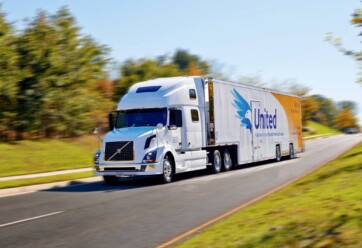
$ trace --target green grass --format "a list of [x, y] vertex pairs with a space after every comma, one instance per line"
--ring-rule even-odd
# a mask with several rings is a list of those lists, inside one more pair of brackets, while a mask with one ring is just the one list
[[23, 179], [7, 181], [0, 181], [0, 189], [10, 188], [17, 187], [32, 185], [48, 183], [64, 181], [79, 179], [84, 178], [92, 177], [94, 173], [93, 171], [88, 171], [90, 172], [84, 172], [67, 174], [51, 176], [35, 178], [27, 179]]
[[53, 139], [49, 140], [27, 141], [29, 140], [7, 143], [0, 143], [0, 149], [1, 153], [0, 162], [0, 177], [37, 173], [54, 171], [72, 169], [88, 167], [92, 166], [92, 160], [94, 152], [97, 150], [97, 142], [96, 138], [92, 136], [75, 139]]
[[341, 132], [337, 130], [321, 124], [313, 121], [308, 121], [307, 126], [307, 127], [311, 131], [303, 135], [305, 136], [305, 137], [317, 135], [331, 135], [338, 134]]
[[279, 191], [259, 202], [206, 229], [201, 233], [178, 246], [179, 247], [362, 247], [362, 142], [351, 150], [313, 173]]

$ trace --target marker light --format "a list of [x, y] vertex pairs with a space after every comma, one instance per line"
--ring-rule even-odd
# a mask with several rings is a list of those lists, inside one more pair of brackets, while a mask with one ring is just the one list
[[99, 164], [99, 159], [101, 155], [101, 150], [97, 150], [97, 151], [94, 155], [94, 160], [93, 158], [94, 164]]

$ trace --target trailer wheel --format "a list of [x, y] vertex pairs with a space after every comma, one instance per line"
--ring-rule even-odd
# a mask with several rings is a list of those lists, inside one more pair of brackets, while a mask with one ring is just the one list
[[281, 154], [280, 145], [277, 145], [276, 148], [276, 160], [278, 163], [281, 159]]
[[290, 159], [294, 159], [295, 157], [295, 153], [293, 144], [291, 143], [289, 146], [289, 157]]
[[223, 167], [223, 171], [229, 171], [231, 169], [232, 165], [232, 160], [229, 152], [228, 149], [225, 149], [223, 153], [223, 164], [222, 169]]
[[173, 176], [174, 174], [172, 162], [168, 156], [169, 155], [166, 155], [163, 162], [163, 173], [161, 178], [161, 182], [165, 184], [172, 182]]
[[212, 161], [211, 172], [214, 174], [216, 174], [220, 172], [221, 170], [221, 166], [222, 162], [220, 153], [218, 150], [215, 150], [213, 154]]
[[104, 181], [106, 185], [116, 185], [118, 183], [119, 179], [118, 177], [114, 176], [103, 176]]

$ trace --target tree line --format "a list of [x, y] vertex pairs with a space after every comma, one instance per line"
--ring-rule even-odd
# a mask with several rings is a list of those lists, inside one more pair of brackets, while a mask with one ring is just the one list
[[322, 95], [317, 94], [302, 98], [303, 122], [303, 126], [306, 126], [308, 120], [310, 120], [323, 124], [323, 125], [336, 128], [337, 130], [344, 131], [348, 128], [355, 128], [356, 130], [360, 130], [360, 126], [358, 124], [358, 120], [356, 116], [358, 108], [355, 102], [351, 101], [344, 101], [336, 102]]
[[39, 11], [36, 16], [26, 23], [22, 31], [15, 30], [14, 26], [6, 20], [6, 14], [0, 11], [0, 139], [4, 140], [13, 139], [30, 139], [48, 137], [71, 137], [88, 133], [91, 128], [104, 122], [105, 113], [113, 109], [119, 99], [133, 83], [152, 78], [185, 75], [207, 75], [210, 71], [210, 65], [199, 57], [182, 50], [177, 50], [173, 56], [161, 56], [155, 59], [126, 60], [120, 68], [120, 78], [116, 80], [107, 80], [107, 63], [112, 60], [109, 56], [109, 48], [95, 41], [92, 37], [82, 34], [74, 17], [65, 6], [54, 14], [50, 14], [44, 11]]
[[[110, 49], [95, 41], [92, 37], [82, 34], [74, 17], [66, 7], [62, 7], [54, 14], [50, 14], [44, 11], [39, 11], [31, 20], [26, 22], [25, 27], [20, 31], [15, 29], [13, 25], [6, 20], [6, 14], [0, 11], [0, 140], [31, 139], [54, 137], [71, 137], [90, 133], [93, 127], [101, 125], [105, 122], [106, 113], [114, 109], [121, 96], [125, 94], [130, 86], [137, 82], [159, 77], [168, 77], [186, 75], [213, 75], [212, 65], [198, 56], [181, 49], [177, 50], [172, 55], [163, 55], [153, 59], [147, 58], [125, 60], [119, 68], [119, 78], [112, 80], [108, 79], [107, 68], [111, 59], [109, 55]], [[340, 108], [332, 107], [333, 111], [328, 112], [330, 107], [336, 104], [322, 96], [311, 98], [306, 98], [303, 111], [305, 120], [311, 119], [334, 126], [341, 127], [334, 119], [343, 109], [348, 109], [352, 112], [356, 107], [354, 103], [349, 103]]]
[[102, 108], [111, 102], [97, 93], [94, 86], [97, 81], [105, 76], [104, 68], [107, 62], [108, 48], [97, 43], [91, 37], [80, 34], [80, 28], [76, 26], [75, 19], [66, 8], [61, 8], [56, 14], [52, 15], [40, 10], [34, 19], [26, 23], [25, 29], [16, 32], [11, 24], [6, 21], [4, 13], [0, 13], [0, 126], [2, 138], [10, 139], [81, 135], [89, 126], [92, 112], [100, 102]]

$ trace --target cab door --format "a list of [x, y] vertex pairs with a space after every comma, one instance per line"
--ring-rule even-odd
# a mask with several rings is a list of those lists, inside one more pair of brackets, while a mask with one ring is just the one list
[[183, 108], [184, 112], [184, 125], [185, 123], [184, 135], [183, 148], [185, 152], [191, 155], [192, 162], [191, 167], [193, 170], [206, 168], [207, 161], [207, 157], [206, 150], [202, 150], [202, 122], [200, 116], [199, 108], [197, 107], [186, 106]]
[[175, 150], [179, 150], [182, 149], [183, 139], [183, 129], [182, 110], [180, 109], [175, 108], [171, 108], [170, 110], [169, 108], [169, 124], [168, 126], [171, 143]]
[[185, 107], [184, 108], [184, 124], [185, 122], [184, 136], [183, 149], [188, 150], [197, 150], [201, 148], [202, 146], [202, 133], [200, 115], [199, 111], [197, 107], [191, 107], [187, 106]]

